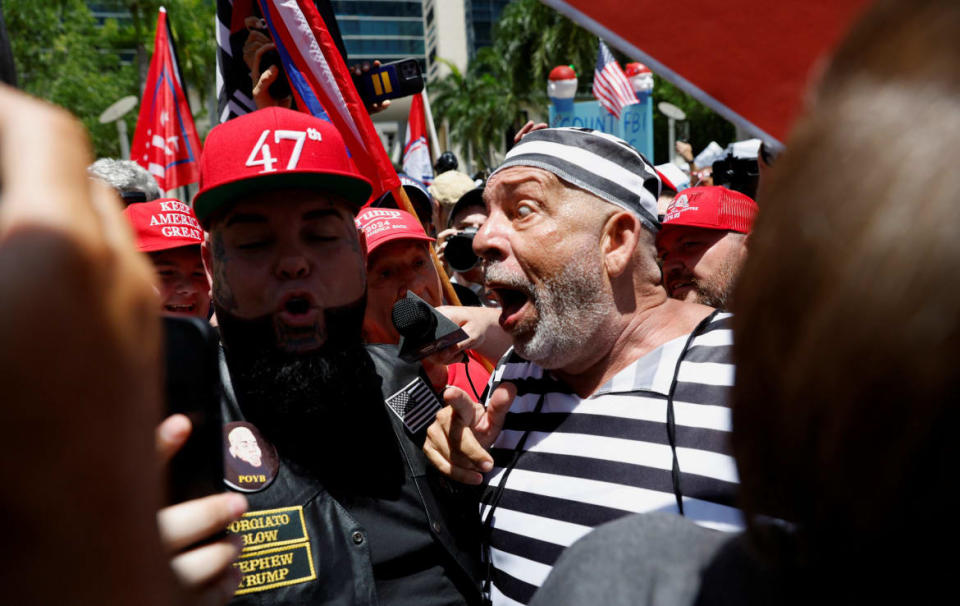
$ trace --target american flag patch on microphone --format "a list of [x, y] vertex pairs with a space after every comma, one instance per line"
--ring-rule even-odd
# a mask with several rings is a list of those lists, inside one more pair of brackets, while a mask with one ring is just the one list
[[435, 419], [436, 412], [444, 406], [426, 382], [421, 377], [417, 377], [386, 400], [386, 404], [399, 417], [410, 432], [415, 434], [426, 427]]

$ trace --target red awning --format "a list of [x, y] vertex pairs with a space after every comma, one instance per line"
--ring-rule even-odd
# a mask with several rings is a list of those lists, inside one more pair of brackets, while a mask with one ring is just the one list
[[869, 0], [726, 0], [722, 1], [690, 0], [679, 2], [659, 0], [542, 0], [632, 58], [646, 64], [654, 71], [733, 122], [770, 143], [784, 141], [802, 104], [803, 94], [819, 60], [831, 50], [855, 19], [870, 4]]

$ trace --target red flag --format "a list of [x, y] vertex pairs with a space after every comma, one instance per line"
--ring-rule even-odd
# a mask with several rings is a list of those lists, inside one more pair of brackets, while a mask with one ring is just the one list
[[784, 140], [801, 105], [805, 88], [820, 59], [830, 51], [859, 13], [870, 4], [870, 0], [835, 0], [828, 2], [811, 2], [807, 0], [731, 0], [720, 5], [712, 0], [692, 0], [681, 3], [668, 3], [656, 0], [542, 0], [547, 4], [628, 55], [631, 59], [641, 61], [655, 72], [749, 132], [767, 141]]
[[427, 143], [423, 97], [424, 92], [413, 95], [407, 124], [402, 165], [404, 173], [426, 185], [430, 185], [433, 180], [433, 170], [431, 164], [430, 151]]
[[169, 33], [165, 8], [159, 8], [154, 51], [150, 66], [131, 148], [131, 158], [151, 173], [164, 191], [198, 181], [200, 145], [189, 106], [184, 92]]
[[260, 0], [265, 19], [284, 62], [284, 68], [299, 108], [318, 114], [312, 107], [312, 99], [317, 99], [326, 115], [342, 135], [359, 170], [374, 183], [374, 195], [400, 187], [400, 182], [353, 81], [352, 76], [314, 3], [302, 0]]

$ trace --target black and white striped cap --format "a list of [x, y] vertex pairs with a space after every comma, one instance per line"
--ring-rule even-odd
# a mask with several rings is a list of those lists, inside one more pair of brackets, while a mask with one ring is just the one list
[[622, 139], [602, 132], [580, 128], [550, 128], [533, 131], [524, 136], [507, 154], [504, 161], [491, 175], [512, 166], [530, 166], [549, 171], [561, 179], [585, 190], [604, 200], [636, 214], [647, 227], [654, 231], [659, 230], [660, 224], [657, 218], [657, 201], [661, 188], [661, 182], [653, 165], [639, 152]]

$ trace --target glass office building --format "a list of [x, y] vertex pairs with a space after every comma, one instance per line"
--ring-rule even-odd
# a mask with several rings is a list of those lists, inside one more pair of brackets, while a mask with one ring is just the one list
[[425, 69], [424, 22], [422, 0], [333, 0], [332, 4], [347, 51], [349, 64], [378, 59], [385, 63], [406, 58], [417, 58], [421, 64], [421, 69]]
[[475, 56], [477, 49], [493, 45], [492, 35], [494, 26], [498, 19], [503, 9], [511, 0], [466, 0], [465, 12], [468, 52], [471, 59]]

